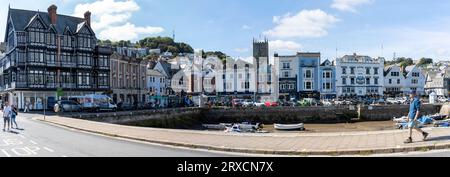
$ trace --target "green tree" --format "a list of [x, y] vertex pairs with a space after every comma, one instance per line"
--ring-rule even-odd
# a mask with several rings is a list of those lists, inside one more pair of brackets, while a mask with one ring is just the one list
[[433, 63], [433, 59], [429, 58], [421, 58], [418, 63], [418, 66], [424, 66], [430, 64], [432, 64]]

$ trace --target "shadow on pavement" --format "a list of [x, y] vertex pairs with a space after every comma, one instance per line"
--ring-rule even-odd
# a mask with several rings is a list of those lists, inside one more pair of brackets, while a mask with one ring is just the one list
[[427, 141], [441, 141], [450, 140], [450, 136], [440, 136], [442, 137], [438, 137], [428, 138]]
[[15, 134], [19, 134], [20, 133], [12, 130], [10, 130], [9, 133]]

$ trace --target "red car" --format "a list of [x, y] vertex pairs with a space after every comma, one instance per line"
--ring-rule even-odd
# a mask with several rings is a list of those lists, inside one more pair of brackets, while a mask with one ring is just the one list
[[242, 99], [233, 99], [232, 102], [232, 106], [235, 107], [242, 107], [244, 100]]
[[278, 107], [279, 106], [278, 102], [266, 102], [265, 105], [267, 107]]

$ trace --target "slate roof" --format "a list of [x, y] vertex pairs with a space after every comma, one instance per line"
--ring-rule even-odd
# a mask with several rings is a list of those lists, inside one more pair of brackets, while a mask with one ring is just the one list
[[[49, 15], [48, 12], [35, 11], [18, 9], [11, 9], [13, 8], [9, 9], [9, 13], [8, 18], [9, 16], [12, 20], [13, 24], [16, 31], [24, 31], [24, 30], [32, 20], [33, 18], [37, 18], [37, 14], [39, 15], [47, 27], [53, 26], [51, 23], [51, 20]], [[54, 25], [54, 29], [56, 30], [58, 34], [63, 34], [67, 26], [70, 30], [70, 31], [74, 33], [79, 30], [79, 25], [81, 25], [86, 20], [83, 18], [81, 18], [70, 16], [65, 15], [57, 14], [57, 21], [56, 25]]]
[[163, 69], [169, 76], [170, 77], [172, 76], [174, 72], [172, 71], [171, 64], [165, 61], [159, 61], [161, 65], [163, 68]]

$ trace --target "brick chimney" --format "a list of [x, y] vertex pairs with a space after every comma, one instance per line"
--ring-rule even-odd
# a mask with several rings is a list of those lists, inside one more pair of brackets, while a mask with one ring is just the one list
[[84, 13], [84, 18], [86, 21], [88, 26], [91, 26], [91, 13], [92, 12], [88, 11]]
[[57, 6], [55, 5], [51, 5], [48, 9], [48, 13], [51, 20], [52, 25], [53, 24], [56, 24], [57, 20]]

